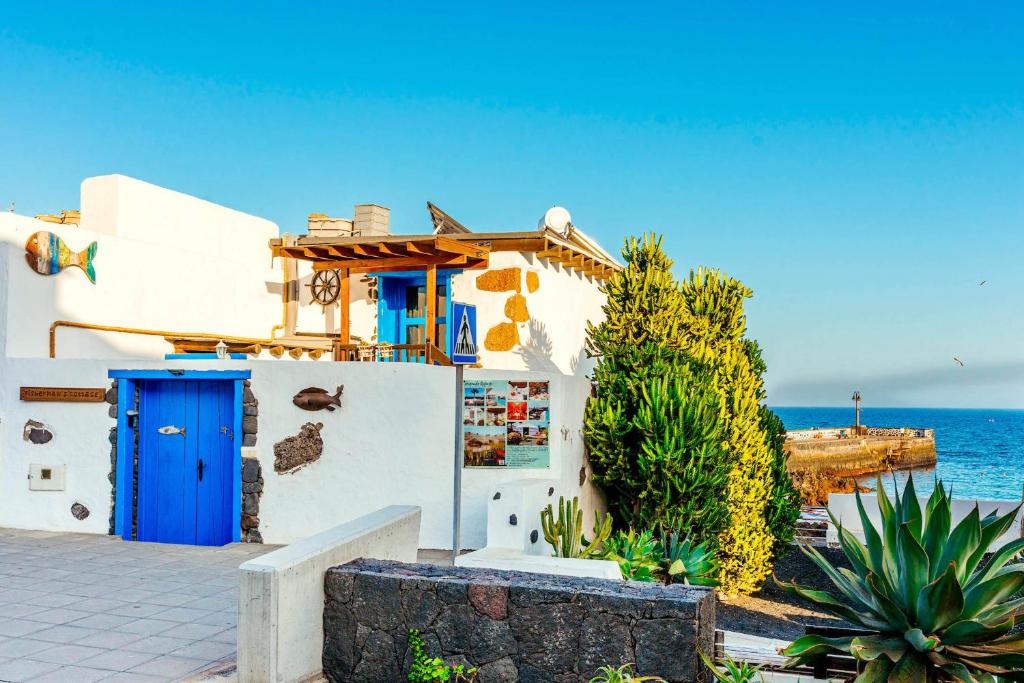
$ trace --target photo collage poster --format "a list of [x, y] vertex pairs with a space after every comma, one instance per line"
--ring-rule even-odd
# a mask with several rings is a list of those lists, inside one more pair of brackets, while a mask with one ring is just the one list
[[550, 390], [548, 381], [467, 380], [464, 384], [463, 413], [464, 467], [549, 468]]

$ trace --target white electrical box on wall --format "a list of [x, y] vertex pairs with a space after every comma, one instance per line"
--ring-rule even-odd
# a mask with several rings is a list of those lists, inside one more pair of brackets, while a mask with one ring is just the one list
[[29, 479], [29, 489], [40, 491], [60, 491], [65, 490], [66, 469], [66, 465], [62, 464], [54, 465], [34, 464], [30, 464]]

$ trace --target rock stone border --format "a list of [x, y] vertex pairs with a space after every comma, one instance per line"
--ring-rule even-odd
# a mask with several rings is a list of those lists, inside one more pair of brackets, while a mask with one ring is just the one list
[[[243, 458], [240, 476], [242, 484], [241, 519], [241, 542], [250, 543], [263, 543], [262, 536], [258, 529], [259, 525], [260, 500], [262, 495], [264, 483], [261, 464], [257, 458]], [[255, 447], [257, 442], [259, 403], [252, 390], [250, 380], [244, 380], [242, 429], [243, 433], [243, 448]]]
[[479, 683], [506, 681], [569, 683], [589, 680], [599, 666], [634, 663], [640, 675], [659, 675], [671, 683], [704, 681], [706, 676], [696, 650], [714, 651], [715, 597], [711, 589], [468, 568], [455, 568], [372, 560], [360, 560], [327, 570], [325, 583], [323, 668], [331, 683], [352, 681], [390, 683], [405, 679], [411, 662], [406, 638], [410, 628], [420, 629], [428, 656], [439, 656], [447, 663], [477, 666]]

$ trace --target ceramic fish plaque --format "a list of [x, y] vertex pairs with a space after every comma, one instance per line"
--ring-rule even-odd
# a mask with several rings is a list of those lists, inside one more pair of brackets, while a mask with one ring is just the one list
[[32, 235], [26, 243], [26, 259], [30, 267], [38, 273], [44, 275], [55, 275], [70, 265], [82, 269], [90, 281], [95, 285], [96, 275], [93, 262], [98, 246], [96, 242], [89, 244], [85, 250], [80, 252], [73, 252], [60, 237], [53, 233], [44, 231], [40, 231]]
[[324, 389], [316, 387], [310, 387], [302, 390], [293, 397], [293, 403], [298, 407], [304, 410], [311, 411], [317, 411], [325, 409], [331, 412], [337, 407], [341, 406], [340, 398], [343, 391], [343, 386], [338, 386], [334, 395], [330, 394]]
[[186, 428], [180, 428], [173, 425], [166, 425], [168, 426], [163, 426], [157, 429], [157, 432], [162, 435], [177, 435], [186, 436]]

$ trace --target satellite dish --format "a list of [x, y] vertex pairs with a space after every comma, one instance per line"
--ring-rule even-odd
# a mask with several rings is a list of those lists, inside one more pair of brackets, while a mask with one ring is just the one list
[[572, 224], [571, 216], [568, 210], [562, 207], [554, 206], [547, 210], [538, 224], [539, 229], [549, 228], [565, 236], [567, 236]]

